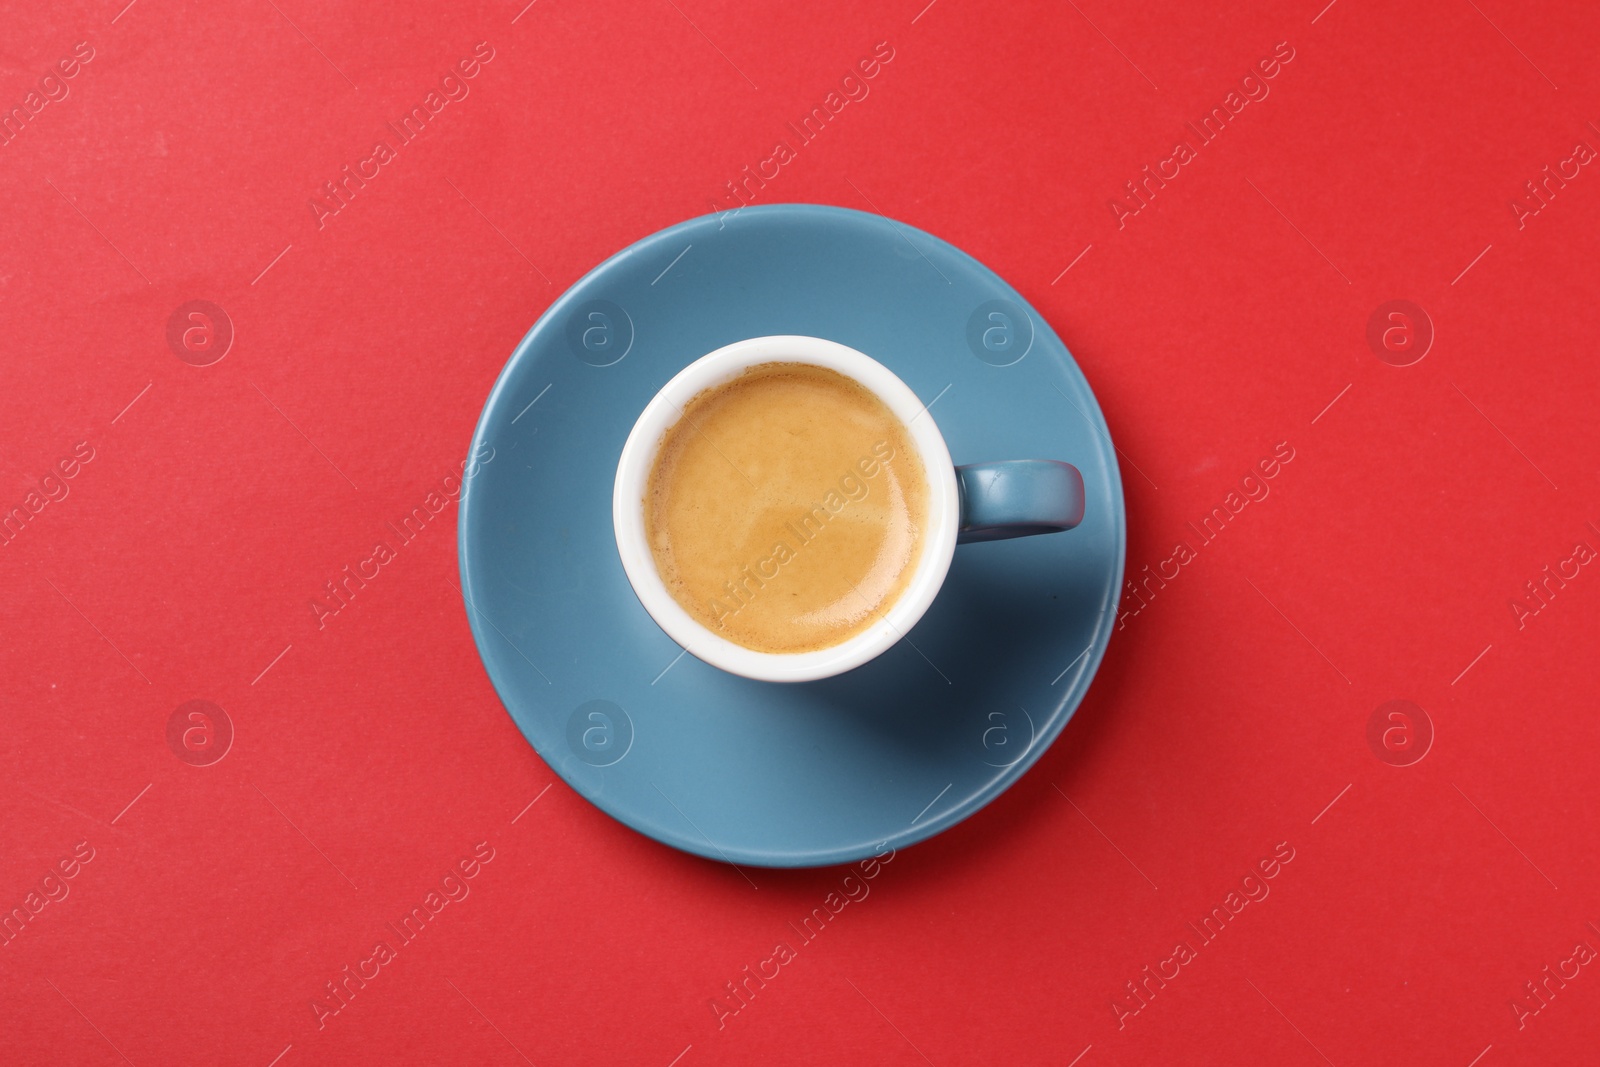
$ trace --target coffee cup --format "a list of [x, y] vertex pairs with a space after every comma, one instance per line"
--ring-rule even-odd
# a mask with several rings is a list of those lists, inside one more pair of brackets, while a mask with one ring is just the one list
[[[1085, 497], [1081, 473], [1069, 463], [1038, 458], [955, 466], [930, 410], [898, 376], [868, 355], [837, 342], [811, 336], [785, 335], [752, 338], [721, 347], [688, 365], [663, 386], [642, 411], [623, 447], [613, 486], [613, 525], [618, 551], [631, 586], [649, 615], [682, 648], [714, 667], [752, 679], [774, 682], [804, 682], [830, 677], [865, 664], [903, 639], [931, 606], [952, 565], [956, 545], [1070, 530], [1082, 521]], [[718, 621], [741, 609], [743, 598], [764, 590], [763, 608], [783, 593], [778, 563], [768, 556], [727, 583], [728, 595], [710, 611], [684, 598], [683, 580], [662, 574], [659, 490], [663, 449], [702, 399], [758, 373], [812, 374], [825, 384], [838, 378], [885, 408], [901, 431], [886, 436], [902, 443], [910, 454], [896, 456], [894, 470], [868, 455], [846, 485], [869, 485], [868, 469], [885, 482], [916, 538], [916, 548], [899, 575], [891, 575], [893, 592], [871, 606], [837, 641], [820, 640], [798, 651], [774, 651], [732, 639]], [[803, 539], [813, 528], [803, 520], [785, 525]], [[700, 434], [719, 455], [723, 453], [695, 424], [682, 435]], [[851, 498], [830, 492], [827, 501], [849, 508]], [[813, 567], [826, 556], [815, 549], [805, 563]], [[817, 524], [827, 519], [826, 508], [816, 505]], [[753, 493], [761, 488], [741, 474]]]

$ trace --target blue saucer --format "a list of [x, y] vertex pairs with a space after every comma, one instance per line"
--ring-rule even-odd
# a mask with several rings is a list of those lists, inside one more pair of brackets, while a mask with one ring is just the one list
[[[735, 864], [796, 868], [845, 863], [925, 839], [972, 815], [1020, 777], [1060, 732], [1086, 691], [1110, 639], [1125, 558], [1124, 502], [1114, 450], [1098, 405], [1079, 368], [1046, 322], [1009, 285], [968, 255], [931, 235], [876, 215], [812, 205], [773, 205], [689, 220], [640, 241], [599, 265], [551, 306], [518, 346], [489, 396], [473, 440], [477, 465], [460, 500], [461, 582], [477, 647], [503, 703], [534, 748], [574, 789], [621, 822], [675, 848]], [[756, 682], [721, 672], [684, 653], [644, 611], [625, 577], [611, 529], [611, 496], [616, 462], [637, 416], [660, 387], [689, 362], [732, 341], [770, 334], [813, 334], [857, 348], [888, 366], [928, 403], [957, 463], [1024, 458], [1064, 459], [1081, 469], [1088, 493], [1085, 520], [1071, 532], [959, 547], [942, 593], [907, 639], [856, 671], [824, 681], [789, 685]]]

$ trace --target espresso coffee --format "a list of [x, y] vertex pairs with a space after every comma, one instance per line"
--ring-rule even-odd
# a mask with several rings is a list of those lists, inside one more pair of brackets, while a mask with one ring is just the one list
[[643, 500], [646, 530], [658, 572], [674, 598], [697, 622], [743, 647], [766, 653], [799, 653], [827, 648], [851, 638], [876, 622], [903, 593], [919, 561], [928, 522], [928, 489], [923, 464], [907, 428], [880, 398], [849, 377], [813, 364], [774, 362], [750, 367], [738, 377], [693, 396], [661, 441]]

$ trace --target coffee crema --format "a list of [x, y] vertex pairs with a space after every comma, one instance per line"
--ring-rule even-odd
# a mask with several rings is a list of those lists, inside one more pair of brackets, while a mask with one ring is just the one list
[[660, 443], [643, 498], [646, 532], [657, 570], [674, 599], [701, 625], [744, 647], [766, 653], [800, 653], [836, 646], [870, 627], [901, 597], [920, 559], [927, 524], [928, 490], [924, 467], [908, 429], [879, 397], [851, 378], [827, 368], [796, 362], [771, 362], [749, 367], [738, 377], [693, 396]]

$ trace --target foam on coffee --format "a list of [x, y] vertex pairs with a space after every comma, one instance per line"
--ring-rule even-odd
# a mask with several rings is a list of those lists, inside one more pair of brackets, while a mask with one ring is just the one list
[[804, 363], [774, 362], [750, 367], [733, 380], [700, 392], [684, 406], [681, 419], [664, 434], [649, 477], [644, 502], [646, 531], [659, 574], [676, 601], [699, 623], [745, 648], [771, 653], [797, 653], [835, 646], [873, 625], [901, 595], [918, 565], [927, 525], [928, 491], [925, 472], [909, 431], [881, 399], [854, 380], [830, 369]]

